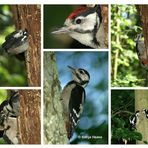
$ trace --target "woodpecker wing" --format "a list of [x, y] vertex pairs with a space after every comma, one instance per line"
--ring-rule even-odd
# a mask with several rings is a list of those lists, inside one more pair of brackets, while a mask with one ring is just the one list
[[85, 92], [84, 88], [79, 85], [76, 85], [71, 92], [71, 97], [69, 103], [69, 105], [70, 117], [72, 121], [73, 127], [76, 127], [80, 118], [81, 114], [83, 110], [83, 106], [85, 99]]

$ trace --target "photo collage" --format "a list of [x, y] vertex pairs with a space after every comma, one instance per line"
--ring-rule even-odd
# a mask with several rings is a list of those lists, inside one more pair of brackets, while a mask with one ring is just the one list
[[145, 4], [88, 4], [65, 4], [43, 3], [37, 4], [8, 4], [0, 3], [0, 145], [18, 144], [25, 145], [31, 144], [40, 145], [72, 144], [119, 145], [135, 145], [140, 144], [144, 145], [148, 144], [148, 2]]

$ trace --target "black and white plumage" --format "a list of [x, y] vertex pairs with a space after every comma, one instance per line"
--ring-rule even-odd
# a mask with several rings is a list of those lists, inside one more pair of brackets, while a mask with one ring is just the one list
[[139, 110], [137, 111], [131, 116], [130, 116], [129, 120], [130, 124], [130, 128], [133, 130], [136, 129], [136, 125], [139, 123], [139, 119], [140, 111]]
[[145, 116], [148, 120], [148, 109], [143, 109], [143, 111], [145, 115]]
[[28, 40], [28, 33], [27, 29], [23, 30], [18, 30], [13, 32], [7, 36], [6, 35], [5, 41], [2, 45], [2, 49], [3, 47], [7, 53], [12, 54], [19, 54], [24, 52], [28, 49], [29, 45]]
[[138, 34], [136, 40], [135, 38], [136, 44], [136, 50], [140, 63], [143, 67], [148, 69], [148, 55], [144, 42], [143, 34], [141, 33], [142, 34]]
[[15, 92], [13, 92], [10, 97], [10, 98], [6, 100], [3, 102], [2, 103], [0, 106], [0, 114], [2, 114], [2, 113], [6, 115], [11, 117], [15, 117], [19, 116], [19, 106], [20, 104], [19, 99], [19, 95], [17, 91]]
[[18, 139], [18, 133], [17, 129], [18, 129], [17, 121], [17, 117], [18, 117], [20, 113], [19, 111], [20, 105], [19, 94], [17, 90], [13, 90], [12, 92], [11, 90], [10, 98], [4, 101], [0, 104], [0, 137], [4, 137], [3, 138], [7, 143], [14, 144], [18, 144], [19, 140]]
[[105, 36], [102, 20], [101, 8], [100, 5], [95, 5], [95, 7], [91, 7], [81, 6], [79, 7], [70, 14], [65, 21], [63, 27], [60, 28], [52, 32], [52, 33], [57, 34], [63, 34], [63, 33], [67, 34], [74, 39], [78, 41], [82, 44], [86, 46], [88, 46], [92, 48], [106, 48], [106, 46], [104, 43], [104, 36]]
[[70, 66], [67, 66], [71, 69], [73, 77], [73, 80], [67, 83], [67, 84], [64, 88], [62, 92], [61, 97], [63, 109], [63, 114], [65, 122], [65, 124], [67, 132], [67, 137], [70, 139], [77, 125], [80, 118], [81, 114], [83, 110], [83, 106], [85, 99], [85, 90], [84, 88], [88, 83], [90, 79], [90, 77], [89, 73], [85, 70], [80, 68], [78, 69], [76, 69]]

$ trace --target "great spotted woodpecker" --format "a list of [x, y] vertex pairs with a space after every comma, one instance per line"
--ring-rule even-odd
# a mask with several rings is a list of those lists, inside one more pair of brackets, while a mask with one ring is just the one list
[[148, 119], [148, 109], [143, 109], [143, 113], [144, 113], [146, 118]]
[[84, 69], [78, 68], [74, 68], [70, 66], [67, 67], [70, 68], [72, 72], [73, 78], [73, 80], [67, 83], [67, 84], [64, 88], [62, 92], [61, 97], [63, 109], [63, 114], [65, 122], [65, 124], [67, 132], [67, 136], [69, 139], [71, 138], [74, 131], [79, 121], [81, 114], [83, 110], [83, 106], [85, 99], [85, 91], [84, 87], [86, 87], [90, 79], [90, 76], [88, 72]]
[[18, 144], [18, 135], [17, 126], [18, 128], [17, 123], [17, 117], [18, 117], [20, 113], [19, 112], [20, 105], [19, 94], [17, 90], [13, 90], [12, 92], [11, 90], [11, 94], [10, 98], [4, 101], [0, 104], [0, 134], [7, 143], [16, 144]]
[[104, 45], [105, 36], [102, 20], [101, 8], [100, 5], [96, 5], [95, 7], [90, 7], [82, 6], [73, 11], [67, 18], [64, 23], [64, 26], [52, 32], [52, 33], [56, 34], [60, 34], [65, 33], [72, 37], [73, 38], [78, 41], [82, 44], [86, 46], [88, 46], [92, 48], [107, 48], [105, 44]]
[[2, 45], [2, 49], [3, 47], [7, 53], [15, 55], [25, 52], [28, 48], [29, 47], [28, 38], [28, 33], [27, 29], [23, 29], [25, 30], [18, 30], [13, 32], [7, 36], [6, 35], [5, 41]]
[[136, 50], [139, 60], [141, 64], [144, 68], [148, 69], [148, 55], [144, 42], [143, 34], [141, 33], [142, 34], [138, 34], [135, 40], [136, 42]]
[[131, 116], [130, 116], [129, 120], [130, 124], [130, 129], [132, 130], [136, 129], [136, 125], [139, 123], [139, 119], [140, 111], [139, 110], [137, 111]]

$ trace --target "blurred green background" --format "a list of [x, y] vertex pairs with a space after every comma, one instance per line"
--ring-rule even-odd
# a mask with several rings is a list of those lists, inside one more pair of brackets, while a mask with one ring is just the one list
[[51, 48], [90, 48], [83, 45], [78, 42], [70, 37], [70, 36], [64, 34], [62, 35], [56, 35], [50, 33], [55, 30], [57, 28], [62, 27], [66, 19], [72, 11], [76, 9], [76, 8], [80, 6], [76, 5], [44, 5], [44, 48], [48, 49]]
[[111, 5], [111, 56], [112, 54], [111, 61], [112, 71], [111, 69], [112, 86], [124, 87], [123, 86], [129, 87], [138, 86], [143, 86], [145, 85], [146, 71], [145, 69], [141, 67], [136, 51], [135, 47], [136, 45], [135, 38], [136, 38], [138, 34], [142, 32], [140, 17], [139, 16], [135, 5]]
[[12, 18], [13, 14], [11, 13], [10, 6], [6, 5], [0, 5], [0, 86], [27, 86], [27, 80], [25, 64], [23, 61], [18, 60], [15, 56], [11, 55], [8, 55], [2, 48], [2, 43], [4, 43], [5, 39], [6, 36], [15, 30], [15, 26], [14, 26]]
[[[0, 90], [0, 105], [5, 99], [6, 101], [7, 95], [7, 90]], [[2, 139], [4, 138], [0, 138], [0, 144], [6, 144], [6, 142]], [[1, 132], [1, 131], [0, 130], [0, 132]]]

